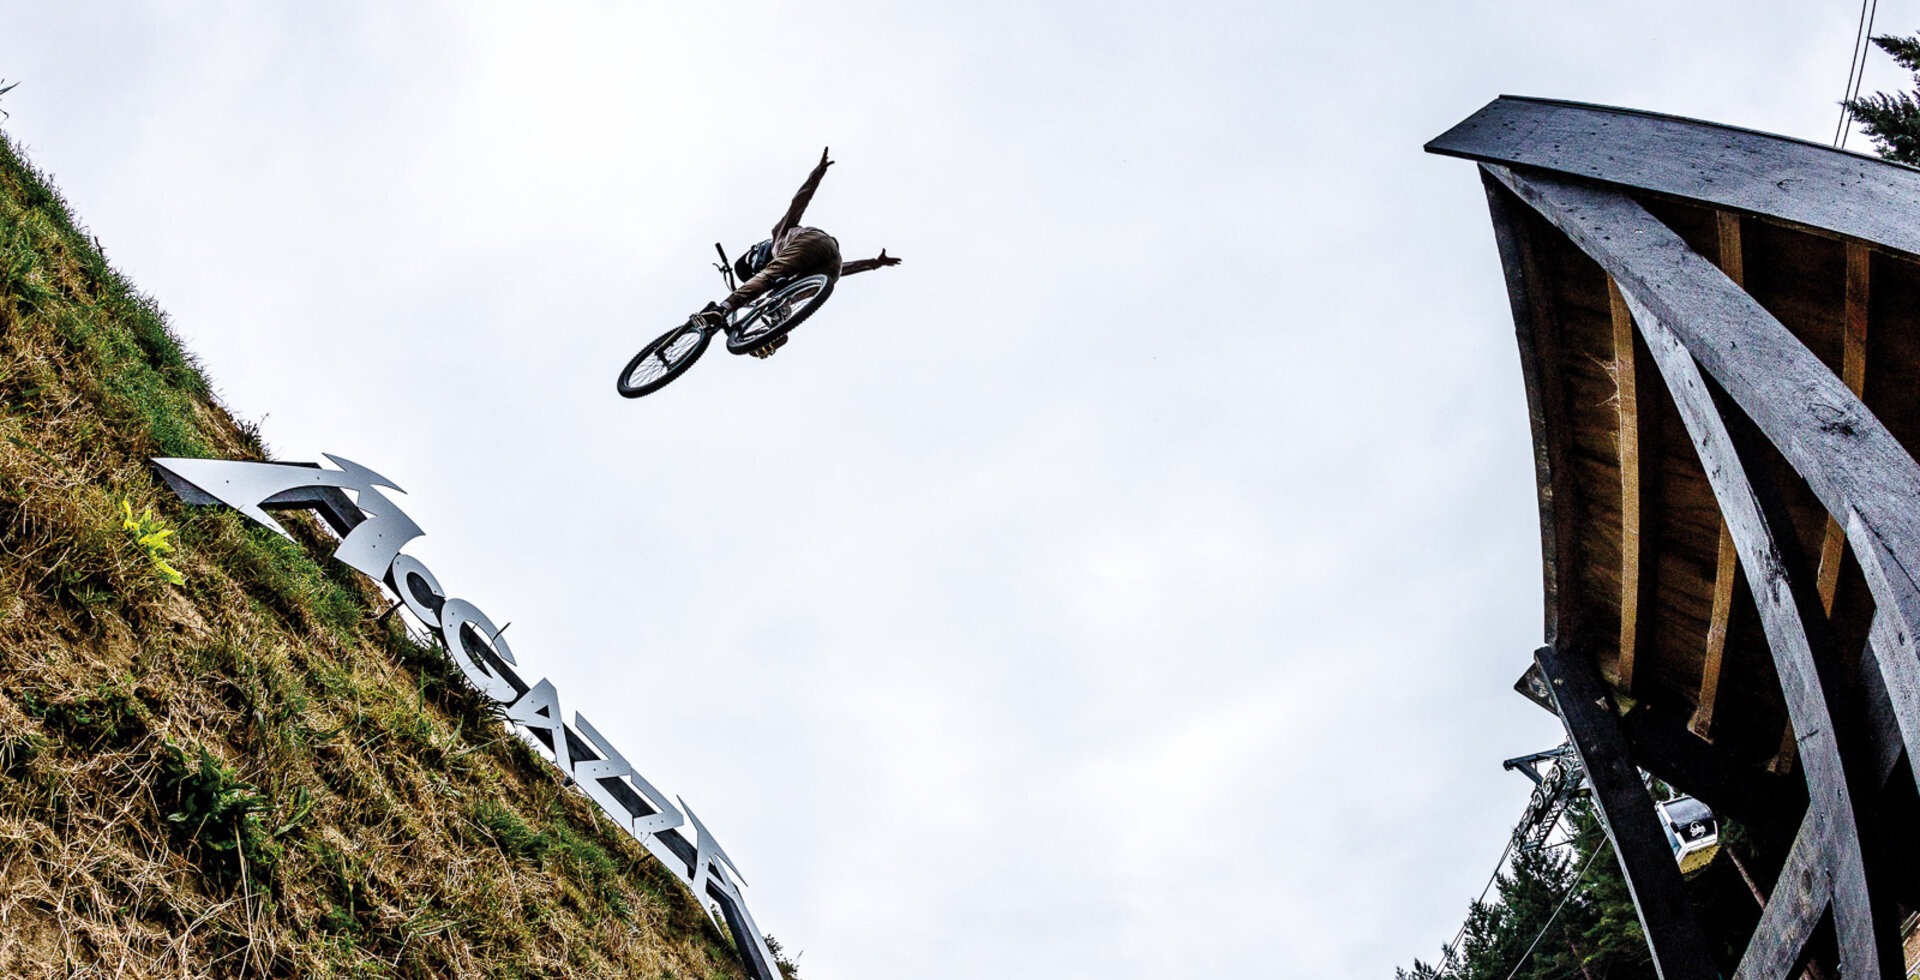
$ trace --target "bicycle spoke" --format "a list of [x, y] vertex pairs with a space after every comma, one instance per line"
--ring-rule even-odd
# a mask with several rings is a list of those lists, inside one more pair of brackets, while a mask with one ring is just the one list
[[728, 349], [735, 353], [742, 353], [765, 345], [772, 337], [786, 335], [808, 316], [831, 289], [831, 285], [820, 275], [782, 286], [750, 307], [742, 326], [728, 338]]

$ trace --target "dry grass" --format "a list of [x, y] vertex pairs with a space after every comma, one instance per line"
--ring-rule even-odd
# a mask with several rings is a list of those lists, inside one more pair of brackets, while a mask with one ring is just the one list
[[[374, 616], [385, 607], [377, 591], [337, 563], [313, 560], [331, 547], [315, 521], [292, 520], [301, 548], [226, 512], [186, 509], [157, 483], [144, 461], [155, 454], [262, 458], [260, 440], [221, 409], [153, 305], [111, 270], [47, 184], [0, 138], [0, 975], [94, 977], [309, 976], [505, 976], [740, 977], [729, 946], [675, 879], [554, 777], [438, 655]], [[123, 503], [176, 530], [170, 560], [186, 581], [174, 586], [123, 525]]]

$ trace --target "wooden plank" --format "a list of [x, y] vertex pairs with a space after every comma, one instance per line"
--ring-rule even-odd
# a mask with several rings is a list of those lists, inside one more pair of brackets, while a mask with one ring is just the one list
[[[1920, 620], [1920, 593], [1909, 573], [1872, 528], [1857, 514], [1850, 515], [1847, 533], [1870, 589], [1877, 598], [1884, 595], [1892, 598], [1879, 604], [1870, 627], [1869, 656], [1862, 666], [1878, 668], [1880, 682], [1905, 745], [1905, 753], [1917, 784], [1920, 784], [1920, 754], [1913, 750], [1920, 741], [1920, 671], [1913, 670], [1916, 638], [1910, 624]], [[1883, 750], [1881, 758], [1898, 757], [1895, 753]]]
[[1575, 628], [1569, 568], [1562, 563], [1559, 556], [1572, 553], [1571, 528], [1557, 518], [1553, 474], [1564, 471], [1566, 412], [1559, 372], [1545, 371], [1543, 362], [1558, 359], [1558, 315], [1539, 268], [1527, 224], [1529, 210], [1505, 187], [1484, 172], [1482, 176], [1515, 324], [1534, 451], [1537, 503], [1541, 530], [1544, 636], [1550, 644], [1564, 631]]
[[1831, 616], [1845, 554], [1845, 539], [1844, 532], [1838, 521], [1829, 515], [1823, 532], [1818, 571], [1817, 590], [1821, 599], [1823, 611]]
[[1620, 193], [1534, 174], [1520, 180], [1512, 171], [1488, 167], [1497, 176], [1505, 174], [1526, 189], [1518, 196], [1539, 208], [1541, 194], [1551, 194], [1555, 207], [1567, 209], [1560, 227], [1612, 272], [1628, 300], [1642, 303], [1685, 343], [1687, 350], [1754, 422], [1803, 478], [1830, 513], [1844, 514], [1856, 508], [1898, 554], [1920, 557], [1920, 510], [1909, 504], [1920, 497], [1920, 466], [1851, 391], [1766, 310], [1636, 203]]
[[1725, 211], [1717, 211], [1716, 216], [1717, 246], [1716, 263], [1723, 273], [1735, 284], [1744, 287], [1744, 249], [1739, 215]]
[[1875, 786], [1883, 789], [1905, 755], [1905, 739], [1898, 726], [1899, 712], [1894, 709], [1893, 700], [1898, 696], [1920, 705], [1920, 691], [1890, 691], [1885, 686], [1886, 673], [1877, 663], [1881, 650], [1897, 651], [1898, 643], [1890, 634], [1895, 617], [1877, 611], [1871, 620], [1869, 638], [1863, 652], [1858, 678], [1860, 700], [1863, 701], [1864, 718]]
[[1577, 103], [1503, 96], [1426, 145], [1428, 152], [1573, 176], [1760, 216], [1830, 234], [1858, 239], [1911, 255], [1920, 253], [1920, 171], [1822, 145], [1690, 119]]
[[[1617, 280], [1645, 337], [1653, 317], [1718, 384], [1801, 476], [1831, 515], [1844, 519], [1856, 556], [1862, 553], [1857, 526], [1871, 532], [1886, 574], [1867, 577], [1876, 607], [1897, 617], [1887, 633], [1900, 654], [1876, 657], [1889, 691], [1920, 690], [1920, 588], [1909, 568], [1920, 562], [1920, 467], [1851, 390], [1758, 303], [1624, 193], [1538, 173], [1522, 176], [1505, 168], [1483, 165], [1483, 171], [1510, 187], [1569, 236]], [[1893, 701], [1910, 760], [1920, 759], [1920, 705]], [[1750, 587], [1758, 586], [1742, 551]], [[1809, 730], [1796, 717], [1795, 730]]]
[[1641, 495], [1640, 412], [1636, 378], [1635, 333], [1626, 302], [1610, 278], [1608, 284], [1613, 342], [1613, 375], [1616, 386], [1616, 408], [1621, 504], [1620, 621], [1618, 635], [1618, 685], [1620, 692], [1632, 694], [1642, 604], [1641, 561], [1642, 528]]
[[1772, 889], [1750, 943], [1734, 974], [1734, 980], [1781, 980], [1791, 976], [1805, 958], [1807, 942], [1831, 901], [1833, 881], [1821, 855], [1817, 812], [1810, 810], [1805, 816], [1785, 864]]
[[[1854, 395], [1861, 396], [1864, 391], [1870, 288], [1869, 276], [1871, 253], [1864, 245], [1850, 242], [1847, 247], [1843, 348], [1842, 381]], [[1844, 555], [1845, 537], [1839, 521], [1829, 515], [1823, 537], [1820, 555], [1817, 588], [1825, 611], [1831, 615]]]
[[[1818, 832], [1820, 852], [1816, 861], [1831, 878], [1834, 918], [1844, 977], [1879, 977], [1878, 948], [1854, 808], [1819, 670], [1775, 537], [1697, 365], [1677, 336], [1637, 304], [1629, 293], [1647, 340], [1703, 462], [1748, 581], [1778, 672], [1809, 787], [1809, 822]], [[1775, 901], [1782, 900], [1783, 891], [1775, 889]]]
[[[1809, 826], [1816, 831], [1818, 854], [1808, 857], [1829, 877], [1842, 977], [1879, 977], [1878, 946], [1854, 808], [1818, 666], [1771, 525], [1735, 451], [1732, 436], [1714, 404], [1703, 375], [1676, 335], [1641, 309], [1629, 293], [1629, 301], [1646, 320], [1641, 327], [1702, 460], [1743, 567], [1783, 688], [1791, 725], [1809, 785]], [[1785, 901], [1789, 893], [1776, 887], [1774, 901]], [[1757, 933], [1768, 944], [1776, 938]]]
[[[1821, 677], [1800, 608], [1771, 525], [1710, 392], [1701, 368], [1706, 367], [1761, 428], [1793, 418], [1793, 405], [1760, 404], [1770, 399], [1798, 404], [1811, 396], [1816, 404], [1858, 405], [1844, 389], [1832, 394], [1821, 386], [1840, 383], [1740, 288], [1625, 194], [1545, 176], [1493, 169], [1493, 173], [1596, 260], [1617, 281], [1701, 459], [1736, 548], [1767, 639], [1799, 747], [1821, 849], [1820, 861], [1832, 878], [1833, 914], [1843, 978], [1880, 976], [1879, 951], [1853, 803]], [[1783, 371], [1799, 384], [1782, 392], [1772, 384]], [[1850, 418], [1861, 429], [1872, 419], [1861, 406]], [[1812, 361], [1817, 372], [1808, 372], [1793, 351]], [[1729, 323], [1746, 329], [1728, 338]], [[1771, 371], [1769, 379], [1754, 378], [1754, 371]], [[1822, 460], [1810, 462], [1810, 468], [1834, 464]]]
[[[1738, 574], [1738, 561], [1731, 537], [1723, 519], [1720, 523], [1715, 575], [1697, 707], [1692, 724], [1693, 730], [1703, 738], [1710, 738], [1724, 662], [1725, 646], [1736, 593]], [[1744, 286], [1744, 253], [1739, 217], [1729, 212], [1716, 212], [1717, 236], [1717, 265], [1734, 284]]]
[[[1846, 537], [1861, 565], [1878, 615], [1891, 618], [1875, 627], [1874, 655], [1865, 665], [1878, 671], [1887, 700], [1868, 709], [1867, 716], [1889, 707], [1903, 741], [1908, 768], [1920, 780], [1920, 585], [1913, 574], [1920, 557], [1920, 466], [1840, 378], [1762, 307], [1624, 194], [1547, 177], [1527, 179], [1536, 188], [1551, 182], [1562, 221], [1553, 222], [1616, 279], [1643, 331], [1650, 318], [1668, 325], [1700, 369], [1704, 369], [1801, 476], [1831, 515], [1845, 523]], [[1841, 945], [1857, 963], [1870, 959], [1877, 929], [1856, 836], [1847, 846], [1847, 864], [1860, 860], [1861, 874], [1836, 870], [1838, 919], [1847, 923]], [[1827, 765], [1818, 761], [1808, 738], [1826, 729], [1812, 728], [1790, 709], [1792, 728], [1809, 781]], [[1497, 180], [1513, 179], [1512, 172], [1482, 167]], [[1520, 191], [1517, 196], [1539, 209], [1545, 200]], [[1757, 589], [1753, 569], [1742, 553], [1750, 589]], [[1817, 599], [1801, 607], [1822, 617]], [[1843, 781], [1830, 775], [1821, 780], [1832, 786]], [[1833, 797], [1814, 788], [1815, 801]]]
[[1784, 774], [1791, 771], [1798, 751], [1798, 741], [1790, 718], [1788, 723], [1783, 727], [1778, 749], [1767, 765], [1768, 771], [1775, 774]]
[[1864, 392], [1866, 360], [1866, 344], [1869, 318], [1871, 253], [1864, 245], [1854, 242], [1848, 244], [1842, 380], [1857, 397]]
[[1724, 661], [1727, 633], [1739, 579], [1738, 556], [1726, 524], [1723, 520], [1720, 525], [1716, 568], [1706, 640], [1706, 652], [1697, 707], [1690, 724], [1691, 729], [1702, 738], [1710, 737]]
[[1592, 792], [1632, 896], [1659, 976], [1664, 980], [1713, 980], [1719, 976], [1693, 911], [1685, 895], [1681, 876], [1648, 791], [1630, 757], [1611, 702], [1590, 659], [1549, 646], [1537, 650], [1535, 658], [1546, 678], [1556, 707], [1590, 780]]

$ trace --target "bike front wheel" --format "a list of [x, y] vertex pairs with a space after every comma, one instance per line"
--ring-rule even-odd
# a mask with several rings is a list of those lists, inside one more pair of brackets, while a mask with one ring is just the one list
[[617, 380], [617, 391], [624, 397], [637, 398], [657, 390], [684, 373], [704, 352], [711, 338], [711, 332], [690, 321], [660, 336], [643, 348], [626, 365]]
[[805, 277], [784, 285], [755, 304], [744, 318], [732, 326], [727, 344], [728, 351], [735, 354], [746, 353], [775, 341], [789, 333], [817, 310], [831, 294], [835, 281], [827, 275], [818, 274]]

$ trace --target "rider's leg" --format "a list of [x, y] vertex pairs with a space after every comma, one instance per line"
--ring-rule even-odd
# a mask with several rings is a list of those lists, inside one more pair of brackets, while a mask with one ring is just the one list
[[775, 281], [789, 276], [818, 274], [837, 275], [841, 263], [837, 240], [817, 229], [803, 227], [795, 230], [784, 240], [766, 267], [735, 289], [721, 304], [724, 312], [744, 307], [769, 291]]

